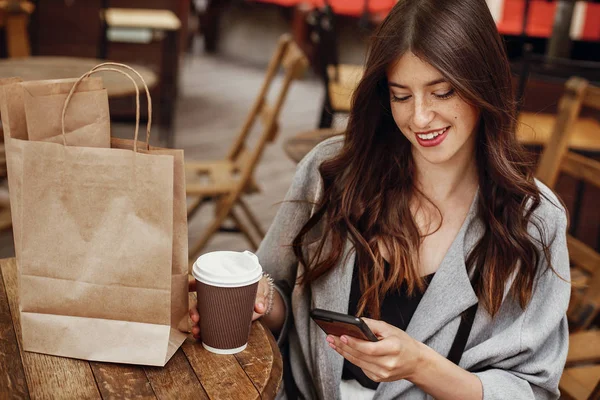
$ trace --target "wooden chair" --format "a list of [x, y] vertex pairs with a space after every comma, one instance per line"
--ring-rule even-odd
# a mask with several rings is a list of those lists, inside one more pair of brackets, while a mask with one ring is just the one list
[[[582, 107], [588, 107], [600, 109], [600, 88], [591, 86], [587, 81], [581, 78], [574, 77], [567, 81], [565, 93], [560, 101], [557, 119], [552, 136], [541, 157], [536, 174], [539, 179], [551, 188], [555, 186], [560, 172], [564, 172], [587, 183], [600, 187], [600, 162], [568, 150], [569, 139], [574, 133], [574, 126]], [[588, 328], [600, 311], [600, 254], [590, 247], [569, 234], [567, 238], [571, 262], [574, 267], [574, 288], [569, 310], [570, 325], [572, 330], [576, 331]], [[584, 285], [586, 290], [576, 290]]]
[[[557, 103], [564, 91], [566, 81], [572, 76], [578, 76], [585, 79], [594, 84], [600, 84], [600, 62], [587, 61], [557, 58], [533, 53], [531, 44], [525, 44], [521, 61], [512, 64], [515, 75], [516, 97], [520, 110], [517, 136], [522, 143], [528, 145], [544, 145], [549, 139], [556, 121], [556, 111]], [[600, 152], [600, 135], [596, 134], [600, 127], [597, 117], [597, 114], [587, 112], [575, 120], [573, 132], [569, 135], [570, 139], [569, 147], [588, 152]]]
[[[242, 233], [252, 247], [256, 249], [260, 240], [264, 237], [264, 233], [257, 219], [248, 206], [243, 197], [260, 191], [253, 178], [254, 170], [260, 159], [267, 143], [274, 141], [279, 130], [278, 119], [292, 81], [302, 76], [308, 65], [308, 61], [289, 35], [283, 35], [280, 39], [276, 50], [270, 61], [264, 82], [236, 140], [225, 159], [211, 162], [186, 162], [187, 197], [193, 200], [188, 209], [188, 220], [207, 202], [215, 202], [215, 217], [202, 234], [197, 243], [190, 247], [190, 259], [194, 258], [217, 231]], [[283, 80], [273, 106], [267, 105], [267, 95], [277, 73], [282, 66], [284, 74]], [[262, 130], [254, 145], [250, 146], [247, 142], [253, 127], [259, 120], [262, 124]], [[250, 223], [250, 227], [243, 223], [234, 207], [238, 206]], [[227, 228], [222, 225], [228, 218], [233, 222], [234, 228]], [[254, 228], [255, 236], [249, 229]]]
[[5, 28], [6, 34], [6, 44], [7, 54], [9, 58], [20, 57], [27, 57], [31, 55], [31, 49], [28, 30], [30, 16], [33, 12], [35, 8], [34, 4], [28, 1], [12, 0], [0, 0], [0, 27]]
[[[570, 346], [566, 369], [560, 381], [561, 390], [567, 399], [600, 399], [600, 331], [589, 329], [600, 313], [600, 255], [596, 250], [569, 234], [567, 240], [571, 265], [572, 285], [572, 295], [567, 313], [570, 331]], [[539, 179], [552, 189], [556, 184], [559, 174], [563, 172], [600, 188], [600, 162], [581, 155], [569, 150], [569, 139], [574, 133], [576, 121], [583, 106], [600, 109], [600, 88], [591, 86], [585, 79], [575, 77], [567, 80], [565, 93], [559, 103], [558, 113], [552, 135], [541, 157], [536, 174]]]
[[583, 331], [571, 334], [566, 366], [560, 381], [561, 399], [574, 400], [596, 400], [600, 399], [600, 331], [595, 330], [591, 331]]

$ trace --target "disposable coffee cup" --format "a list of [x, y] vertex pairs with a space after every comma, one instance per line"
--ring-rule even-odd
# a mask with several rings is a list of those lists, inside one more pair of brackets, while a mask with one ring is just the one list
[[259, 281], [262, 276], [262, 268], [256, 255], [250, 252], [217, 251], [204, 254], [197, 259], [193, 266], [193, 275], [197, 282], [198, 311], [200, 316], [200, 330], [203, 347], [208, 351], [219, 354], [233, 354], [241, 352], [246, 348], [250, 332], [255, 300]]

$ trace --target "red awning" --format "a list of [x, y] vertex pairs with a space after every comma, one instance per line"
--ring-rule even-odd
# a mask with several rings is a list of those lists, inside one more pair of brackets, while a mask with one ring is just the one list
[[[586, 40], [595, 41], [600, 40], [600, 4], [582, 1], [578, 1], [575, 8], [571, 26], [571, 38], [575, 40]], [[525, 32], [526, 35], [532, 37], [550, 37], [552, 33], [554, 18], [557, 7], [557, 1], [550, 2], [543, 0], [530, 0], [530, 4], [528, 21]], [[524, 0], [494, 0], [494, 2], [501, 2], [501, 14], [496, 22], [500, 33], [511, 35], [520, 35], [522, 30], [524, 7]]]
[[[575, 40], [581, 40], [596, 41], [600, 40], [600, 4], [578, 0], [575, 10], [572, 23], [571, 38]], [[508, 35], [521, 35], [525, 0], [486, 0], [493, 12], [499, 32]], [[537, 37], [547, 37], [551, 36], [554, 17], [557, 5], [557, 1], [537, 0], [530, 0], [529, 16], [526, 31], [526, 36]], [[336, 14], [352, 16], [361, 16], [364, 11], [365, 0], [328, 0], [331, 6]], [[368, 0], [369, 13], [384, 17], [395, 4], [397, 0]], [[326, 0], [247, 0], [271, 3], [289, 7], [303, 3], [315, 7], [322, 7]]]
[[[354, 16], [360, 16], [364, 13], [365, 0], [329, 0], [328, 2], [336, 14]], [[396, 0], [368, 0], [369, 13], [378, 14], [382, 13], [387, 14], [396, 2]], [[302, 3], [308, 4], [315, 7], [321, 7], [325, 5], [325, 0], [254, 0], [257, 1], [271, 3], [287, 7], [291, 6], [295, 6]]]

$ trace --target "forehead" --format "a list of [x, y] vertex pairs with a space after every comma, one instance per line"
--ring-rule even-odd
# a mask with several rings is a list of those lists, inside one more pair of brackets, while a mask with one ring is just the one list
[[418, 57], [411, 52], [407, 52], [400, 57], [395, 63], [391, 64], [387, 71], [387, 77], [389, 82], [400, 83], [406, 85], [418, 85], [442, 78], [444, 77], [435, 67]]

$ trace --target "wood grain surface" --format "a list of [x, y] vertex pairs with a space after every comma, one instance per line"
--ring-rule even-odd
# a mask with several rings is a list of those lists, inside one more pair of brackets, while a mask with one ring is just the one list
[[208, 352], [191, 335], [164, 367], [154, 367], [85, 361], [22, 351], [17, 281], [17, 266], [14, 258], [0, 260], [0, 399], [123, 399], [127, 398], [146, 399], [197, 399], [206, 400], [235, 399], [271, 399], [275, 397], [282, 378], [281, 357], [272, 335], [260, 322], [253, 323], [248, 348], [237, 355], [219, 355]]

